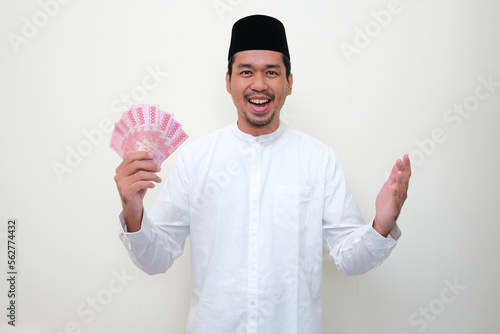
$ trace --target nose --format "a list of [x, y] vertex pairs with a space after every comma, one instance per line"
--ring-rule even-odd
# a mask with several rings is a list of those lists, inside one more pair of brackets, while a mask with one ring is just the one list
[[268, 89], [268, 87], [265, 76], [261, 73], [258, 73], [253, 76], [253, 80], [250, 86], [251, 89], [255, 91], [264, 91]]

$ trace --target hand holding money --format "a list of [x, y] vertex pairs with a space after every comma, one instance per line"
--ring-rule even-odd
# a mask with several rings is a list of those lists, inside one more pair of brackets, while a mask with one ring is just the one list
[[115, 181], [121, 198], [123, 210], [123, 214], [127, 227], [127, 232], [135, 232], [140, 231], [143, 211], [143, 199], [146, 193], [147, 189], [154, 188], [155, 184], [152, 182], [161, 183], [161, 179], [156, 173], [160, 171], [160, 167], [151, 161], [153, 154], [144, 151], [134, 152], [126, 156], [123, 161], [116, 170]]
[[115, 180], [122, 201], [123, 213], [126, 223], [128, 232], [140, 231], [143, 211], [143, 199], [147, 190], [155, 187], [155, 183], [160, 183], [161, 179], [156, 173], [160, 171], [160, 164], [177, 149], [189, 137], [182, 129], [182, 125], [174, 119], [172, 114], [160, 110], [157, 105], [137, 105], [130, 108], [115, 125], [111, 140], [110, 147], [124, 159], [116, 170]]

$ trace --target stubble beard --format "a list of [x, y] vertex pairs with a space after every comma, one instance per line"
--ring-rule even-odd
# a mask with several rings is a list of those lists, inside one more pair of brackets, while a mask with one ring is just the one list
[[260, 120], [261, 121], [252, 120], [248, 117], [247, 113], [243, 112], [244, 120], [245, 118], [246, 122], [254, 126], [261, 127], [267, 126], [269, 124], [273, 121], [276, 115], [276, 111], [274, 111], [270, 116], [269, 118]]

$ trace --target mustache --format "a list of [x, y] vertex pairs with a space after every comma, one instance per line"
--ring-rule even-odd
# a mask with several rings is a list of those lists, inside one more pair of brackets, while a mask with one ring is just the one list
[[275, 99], [275, 95], [271, 93], [267, 92], [248, 92], [250, 93], [245, 93], [244, 96], [245, 99], [248, 100], [253, 96], [256, 95], [261, 95], [265, 96], [269, 98], [269, 100], [273, 100]]

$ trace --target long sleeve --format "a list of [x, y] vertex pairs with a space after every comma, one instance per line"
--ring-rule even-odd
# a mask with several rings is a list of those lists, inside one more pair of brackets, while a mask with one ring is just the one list
[[185, 240], [190, 233], [188, 187], [187, 158], [185, 154], [174, 166], [149, 214], [144, 210], [141, 228], [138, 232], [131, 233], [127, 232], [122, 212], [120, 216], [121, 228], [119, 232], [119, 237], [126, 248], [133, 262], [142, 270], [151, 275], [165, 272], [171, 267], [176, 258], [180, 256], [183, 252]]
[[343, 170], [336, 156], [332, 152], [332, 156], [327, 167], [327, 181], [325, 185], [325, 197], [323, 223], [323, 236], [324, 244], [329, 251], [329, 259], [336, 264], [338, 269], [348, 275], [356, 275], [364, 273], [381, 264], [390, 254], [394, 248], [401, 233], [396, 225], [388, 239], [382, 236], [372, 228], [371, 224], [366, 224], [345, 178]]

